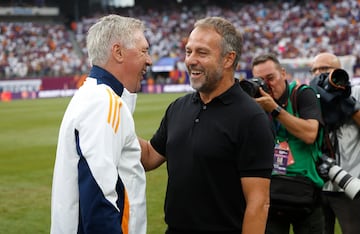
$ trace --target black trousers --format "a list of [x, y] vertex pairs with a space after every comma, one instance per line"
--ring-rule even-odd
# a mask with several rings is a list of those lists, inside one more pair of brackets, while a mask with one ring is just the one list
[[341, 228], [343, 234], [360, 234], [360, 199], [352, 200], [346, 196], [343, 192], [323, 192], [322, 197], [322, 203], [324, 212], [325, 222], [325, 228], [324, 234], [334, 234], [334, 230], [336, 218], [337, 218]]
[[266, 234], [290, 234], [290, 227], [292, 224], [294, 234], [322, 234], [324, 226], [324, 218], [322, 208], [320, 204], [314, 208], [310, 214], [301, 214], [281, 212], [273, 213], [269, 213], [266, 229]]

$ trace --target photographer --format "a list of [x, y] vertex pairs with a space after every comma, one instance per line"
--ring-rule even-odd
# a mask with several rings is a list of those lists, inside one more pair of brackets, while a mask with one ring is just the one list
[[[336, 102], [326, 103], [322, 103], [324, 120], [328, 119], [339, 124], [331, 126], [329, 134], [336, 162], [341, 168], [353, 176], [360, 178], [360, 117], [359, 104], [357, 100], [360, 100], [360, 86], [355, 86], [351, 88], [351, 96], [338, 98]], [[323, 206], [325, 218], [325, 234], [334, 234], [335, 218], [337, 218], [342, 230], [342, 234], [360, 234], [360, 228], [359, 215], [360, 209], [360, 199], [351, 200], [337, 185], [328, 180], [323, 188]], [[340, 69], [341, 65], [339, 60], [334, 54], [328, 53], [321, 53], [312, 60], [311, 71], [313, 77], [317, 78], [321, 75], [328, 75], [336, 69]], [[334, 116], [340, 116], [339, 119], [333, 119]], [[325, 105], [332, 106], [326, 110]], [[332, 113], [335, 109], [337, 114]]]
[[280, 64], [277, 58], [271, 54], [264, 54], [253, 59], [252, 66], [252, 72], [254, 77], [258, 77], [265, 81], [269, 93], [264, 91], [264, 87], [260, 88], [260, 97], [254, 98], [263, 108], [266, 112], [270, 113], [276, 134], [276, 146], [274, 152], [274, 168], [271, 181], [271, 201], [266, 230], [266, 234], [288, 234], [290, 230], [290, 224], [292, 224], [294, 233], [297, 234], [309, 233], [314, 234], [322, 234], [323, 226], [323, 216], [320, 199], [321, 188], [323, 185], [323, 181], [317, 173], [315, 162], [321, 155], [321, 150], [317, 143], [321, 127], [322, 119], [320, 106], [316, 97], [314, 90], [307, 86], [301, 86], [299, 89], [296, 82], [288, 83], [286, 79], [286, 71]]

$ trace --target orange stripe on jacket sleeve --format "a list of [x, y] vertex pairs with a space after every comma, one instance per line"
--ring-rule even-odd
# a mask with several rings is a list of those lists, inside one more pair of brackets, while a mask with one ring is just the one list
[[118, 116], [115, 128], [115, 134], [117, 132], [120, 122], [120, 110], [122, 106], [122, 102], [120, 102], [118, 106], [118, 108], [119, 116]]
[[113, 104], [113, 96], [110, 90], [108, 89], [106, 89], [109, 95], [109, 109], [107, 121], [110, 125], [111, 115], [112, 117], [112, 112], [113, 106], [112, 108]]
[[114, 110], [112, 122], [112, 127], [115, 131], [115, 124], [117, 121], [119, 113], [119, 100], [116, 98], [115, 97]]
[[109, 109], [108, 114], [107, 121], [111, 126], [114, 130], [115, 134], [117, 132], [119, 127], [120, 121], [120, 110], [122, 106], [122, 103], [117, 95], [116, 95], [109, 89], [107, 89], [107, 91], [109, 95]]
[[129, 232], [128, 227], [129, 229], [129, 211], [130, 207], [128, 197], [126, 190], [125, 189], [124, 200], [124, 209], [123, 213], [122, 222], [121, 227], [122, 225], [122, 230], [124, 234], [128, 234]]

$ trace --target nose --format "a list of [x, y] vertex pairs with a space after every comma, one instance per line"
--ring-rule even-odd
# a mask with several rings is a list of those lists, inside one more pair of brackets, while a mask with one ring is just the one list
[[190, 53], [188, 54], [187, 54], [184, 60], [185, 64], [188, 65], [192, 65], [197, 64], [197, 60], [195, 56], [194, 57], [194, 53]]
[[151, 66], [153, 64], [152, 59], [150, 55], [151, 54], [147, 54], [146, 60], [146, 64], [147, 66]]

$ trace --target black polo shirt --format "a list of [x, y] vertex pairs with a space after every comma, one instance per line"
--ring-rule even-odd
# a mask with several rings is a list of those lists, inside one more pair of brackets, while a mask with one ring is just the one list
[[245, 202], [240, 182], [240, 177], [263, 177], [270, 178], [273, 164], [273, 154], [274, 140], [269, 119], [261, 107], [241, 89], [239, 84], [235, 83], [230, 89], [207, 104], [202, 103], [198, 93], [192, 93], [178, 99], [171, 103], [166, 111], [159, 128], [151, 140], [152, 146], [161, 154], [167, 158], [168, 181], [165, 204], [165, 220], [169, 227], [176, 230], [199, 231], [225, 233], [240, 232], [245, 208]]

